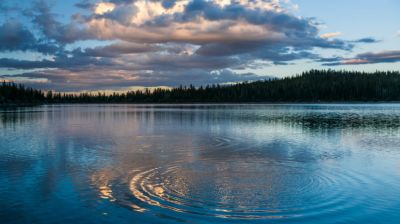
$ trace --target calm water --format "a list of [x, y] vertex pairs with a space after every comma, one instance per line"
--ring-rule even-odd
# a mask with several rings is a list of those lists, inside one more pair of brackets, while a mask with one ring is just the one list
[[0, 223], [232, 223], [400, 223], [400, 105], [385, 104], [381, 105], [77, 105], [45, 106], [0, 111]]

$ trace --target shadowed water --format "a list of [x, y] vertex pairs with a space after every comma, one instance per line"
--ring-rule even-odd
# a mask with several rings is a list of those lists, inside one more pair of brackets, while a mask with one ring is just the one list
[[0, 110], [0, 223], [231, 223], [400, 223], [400, 104], [349, 105], [60, 105]]

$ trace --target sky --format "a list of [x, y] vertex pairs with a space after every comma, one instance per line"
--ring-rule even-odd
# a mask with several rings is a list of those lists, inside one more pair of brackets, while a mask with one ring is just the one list
[[122, 91], [147, 87], [172, 87], [192, 84], [196, 86], [211, 84], [222, 84], [289, 76], [313, 69], [351, 70], [372, 72], [378, 70], [400, 70], [400, 1], [396, 0], [324, 0], [119, 0], [0, 0], [0, 80], [14, 81], [36, 88], [66, 92], [93, 91]]

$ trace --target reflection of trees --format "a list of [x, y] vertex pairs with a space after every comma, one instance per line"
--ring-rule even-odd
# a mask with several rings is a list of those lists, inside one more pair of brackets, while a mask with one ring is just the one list
[[22, 109], [10, 111], [4, 111], [0, 112], [0, 120], [3, 125], [15, 123], [21, 123], [43, 120], [46, 116], [47, 120], [79, 120], [88, 123], [87, 121], [102, 122], [110, 122], [111, 124], [117, 120], [125, 119], [134, 120], [147, 126], [168, 125], [178, 125], [182, 126], [195, 125], [211, 125], [215, 123], [235, 123], [233, 124], [248, 123], [283, 124], [289, 126], [302, 128], [311, 130], [341, 128], [360, 128], [395, 129], [400, 128], [400, 116], [393, 107], [376, 106], [366, 107], [362, 106], [358, 107], [342, 106], [337, 109], [338, 106], [298, 105], [203, 105], [117, 105], [113, 106], [95, 105], [65, 106], [51, 106], [29, 109]]
[[247, 109], [242, 106], [226, 106], [225, 108], [213, 107], [206, 109], [199, 108], [178, 110], [164, 109], [154, 111], [154, 116], [156, 116], [155, 122], [167, 122], [185, 125], [197, 125], [219, 123], [225, 124], [230, 123], [240, 125], [241, 123], [252, 124], [257, 124], [262, 123], [267, 124], [282, 124], [288, 126], [311, 130], [342, 128], [360, 129], [358, 128], [395, 129], [400, 128], [400, 114], [394, 113], [391, 109], [378, 111], [374, 110], [375, 109], [363, 111], [361, 107], [359, 112], [355, 109], [351, 110], [333, 111], [329, 111], [329, 106], [326, 107], [327, 111], [320, 111], [314, 112], [300, 105], [294, 106], [271, 106], [267, 105], [251, 106]]
[[26, 112], [22, 111], [12, 112], [3, 111], [2, 113], [0, 110], [0, 118], [1, 122], [0, 124], [5, 127], [9, 125], [20, 126], [18, 125], [23, 125], [30, 122], [36, 122], [42, 120], [44, 117], [44, 113], [41, 111], [32, 111]]

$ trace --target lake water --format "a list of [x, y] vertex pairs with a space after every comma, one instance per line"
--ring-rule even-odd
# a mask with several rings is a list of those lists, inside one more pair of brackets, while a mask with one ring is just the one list
[[0, 110], [0, 223], [243, 223], [400, 223], [400, 104], [343, 105], [247, 105], [60, 105]]

